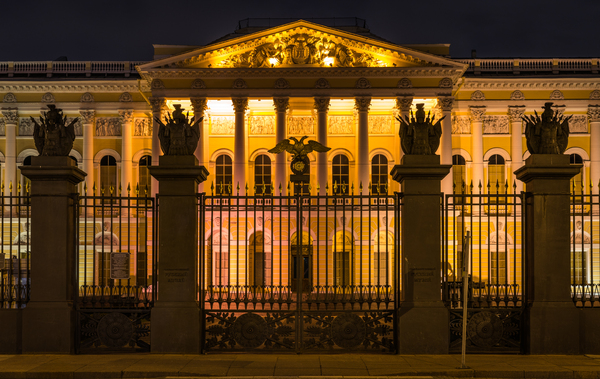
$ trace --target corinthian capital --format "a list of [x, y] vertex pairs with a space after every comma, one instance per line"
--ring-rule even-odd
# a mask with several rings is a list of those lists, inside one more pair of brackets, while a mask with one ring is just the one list
[[159, 113], [166, 109], [166, 100], [165, 98], [155, 97], [150, 97], [149, 100], [151, 104], [153, 114], [154, 113]]
[[525, 106], [509, 106], [508, 110], [509, 116], [511, 122], [522, 122], [522, 118], [525, 112], [526, 108]]
[[233, 107], [236, 113], [237, 112], [244, 112], [247, 110], [248, 106], [248, 98], [242, 97], [236, 97], [232, 98]]
[[201, 97], [195, 97], [190, 99], [193, 110], [195, 117], [203, 117], [206, 110], [208, 108], [207, 103], [207, 98]]
[[486, 111], [486, 106], [469, 106], [471, 121], [482, 121]]
[[1, 112], [2, 114], [5, 118], [6, 119], [6, 123], [12, 124], [16, 124], [18, 119], [18, 108], [14, 108], [8, 107], [10, 108], [2, 108]]
[[289, 97], [274, 97], [273, 100], [274, 105], [276, 112], [286, 112], [289, 107]]
[[83, 109], [79, 111], [80, 115], [82, 118], [82, 123], [87, 124], [92, 124], [94, 123], [95, 115], [95, 110], [91, 109]]
[[443, 96], [437, 98], [439, 107], [443, 112], [450, 111], [451, 111], [453, 107], [454, 99], [453, 97]]
[[404, 96], [402, 97], [397, 97], [396, 100], [396, 108], [403, 112], [409, 112], [413, 101], [413, 97], [411, 96]]
[[590, 122], [600, 122], [600, 105], [589, 105], [588, 108], [588, 115]]
[[121, 123], [129, 123], [133, 122], [133, 109], [122, 109], [118, 111]]
[[328, 97], [315, 97], [314, 100], [314, 109], [316, 109], [318, 113], [319, 112], [327, 112], [329, 108], [330, 102], [330, 98]]
[[355, 100], [355, 108], [360, 112], [368, 112], [371, 104], [371, 97], [368, 97], [364, 96], [362, 97], [356, 97]]

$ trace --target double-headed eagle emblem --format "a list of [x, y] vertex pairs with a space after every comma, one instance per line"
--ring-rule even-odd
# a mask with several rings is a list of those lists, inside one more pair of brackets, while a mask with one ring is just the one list
[[544, 112], [539, 116], [535, 110], [535, 116], [523, 116], [522, 118], [525, 123], [525, 134], [527, 142], [527, 148], [531, 154], [563, 154], [567, 147], [569, 134], [569, 121], [573, 116], [565, 117], [552, 110], [552, 101], [544, 104]]
[[180, 104], [174, 104], [175, 109], [170, 116], [168, 113], [165, 118], [166, 124], [161, 121], [159, 117], [155, 117], [155, 121], [159, 124], [158, 138], [162, 149], [165, 155], [192, 155], [196, 148], [200, 137], [199, 124], [203, 118], [196, 118], [193, 123], [190, 122], [189, 113], [184, 114]]
[[74, 119], [67, 125], [67, 116], [64, 116], [61, 109], [57, 109], [55, 105], [50, 104], [44, 118], [40, 117], [40, 124], [32, 116], [31, 119], [34, 124], [34, 131], [33, 135], [35, 146], [41, 156], [68, 156], [72, 148], [75, 137], [74, 125], [78, 121], [78, 117]]
[[[310, 162], [307, 155], [313, 151], [322, 152], [326, 152], [330, 150], [330, 148], [325, 146], [318, 142], [310, 139], [306, 144], [304, 141], [309, 136], [302, 136], [299, 141], [296, 137], [290, 137], [289, 139], [285, 139], [280, 142], [273, 148], [269, 150], [270, 153], [277, 154], [286, 151], [292, 155], [291, 169], [296, 175], [307, 173]], [[291, 141], [295, 142], [292, 145]]]

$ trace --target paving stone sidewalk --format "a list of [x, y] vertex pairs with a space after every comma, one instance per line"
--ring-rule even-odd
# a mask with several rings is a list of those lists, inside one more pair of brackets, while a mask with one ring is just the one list
[[323, 355], [227, 354], [194, 355], [123, 354], [111, 355], [0, 355], [0, 378], [64, 379], [126, 378], [211, 377], [313, 377], [352, 377], [357, 379], [364, 377], [411, 377], [505, 378], [600, 379], [600, 355], [550, 355], [538, 356], [516, 355], [467, 355], [467, 369], [460, 369], [460, 355], [370, 355], [348, 354]]

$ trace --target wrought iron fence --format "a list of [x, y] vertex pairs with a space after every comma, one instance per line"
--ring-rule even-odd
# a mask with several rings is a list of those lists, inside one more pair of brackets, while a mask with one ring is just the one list
[[395, 351], [394, 322], [400, 294], [398, 227], [399, 221], [399, 197], [384, 194], [360, 195], [262, 195], [259, 190], [259, 195], [225, 196], [221, 194], [199, 195], [200, 275], [200, 300], [205, 321], [203, 350], [272, 349], [308, 350], [357, 348]]
[[600, 195], [591, 191], [587, 195], [583, 191], [575, 193], [571, 196], [570, 235], [570, 260], [571, 282], [571, 293], [573, 301], [578, 307], [600, 307], [600, 234], [599, 230], [600, 222]]
[[[12, 185], [8, 195], [4, 194], [4, 185], [2, 185], [1, 195], [2, 219], [0, 223], [2, 252], [0, 250], [0, 308], [24, 308], [29, 300], [30, 296], [31, 239], [30, 218], [30, 201], [29, 186], [24, 187], [24, 195], [12, 195]], [[16, 193], [22, 193], [19, 185]]]
[[81, 351], [96, 349], [150, 351], [150, 311], [156, 298], [157, 286], [156, 244], [155, 239], [156, 212], [155, 199], [144, 196], [115, 196], [113, 189], [107, 196], [83, 196], [79, 198], [77, 229], [78, 233], [77, 268], [76, 274], [78, 286], [76, 302], [78, 319], [77, 347]]

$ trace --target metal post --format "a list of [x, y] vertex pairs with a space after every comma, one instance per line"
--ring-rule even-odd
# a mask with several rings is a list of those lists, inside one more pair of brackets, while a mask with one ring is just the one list
[[462, 270], [463, 284], [463, 293], [462, 300], [463, 310], [462, 333], [462, 348], [461, 369], [465, 369], [467, 368], [465, 360], [466, 360], [467, 320], [468, 314], [467, 310], [468, 306], [468, 268], [470, 264], [470, 237], [471, 239], [470, 231], [467, 231], [463, 244], [463, 266]]

